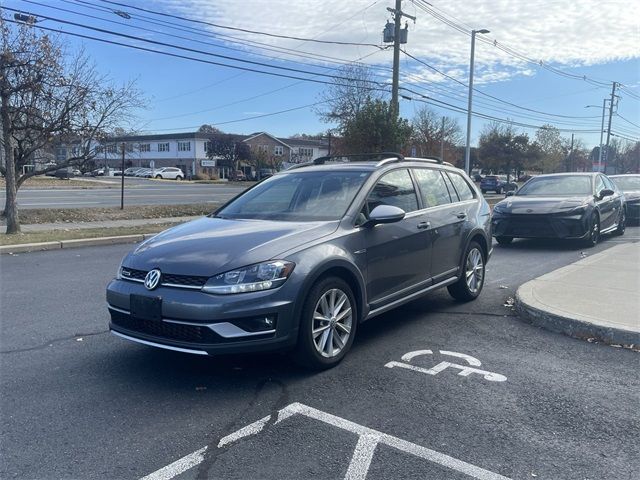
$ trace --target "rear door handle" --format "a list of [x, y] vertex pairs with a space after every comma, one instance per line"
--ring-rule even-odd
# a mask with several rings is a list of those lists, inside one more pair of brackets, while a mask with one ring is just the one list
[[425, 221], [418, 223], [417, 228], [420, 229], [428, 229], [430, 226], [430, 222], [426, 221]]
[[460, 212], [456, 214], [454, 215], [456, 215], [458, 219], [465, 219], [467, 216], [468, 215], [464, 212]]

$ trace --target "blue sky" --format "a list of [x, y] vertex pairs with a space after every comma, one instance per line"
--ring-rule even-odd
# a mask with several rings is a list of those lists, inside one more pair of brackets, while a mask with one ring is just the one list
[[[470, 2], [455, 0], [426, 2], [405, 0], [402, 9], [418, 18], [415, 24], [409, 19], [408, 53], [464, 84], [468, 82], [469, 29], [489, 28], [488, 42], [476, 42], [476, 89], [496, 98], [474, 93], [474, 111], [535, 126], [549, 123], [574, 132], [588, 147], [598, 144], [602, 108], [583, 108], [587, 105], [602, 105], [603, 98], [610, 94], [612, 80], [623, 84], [611, 131], [636, 140], [640, 133], [640, 76], [639, 2], [490, 0]], [[120, 5], [98, 0], [4, 0], [2, 5], [38, 15], [41, 21], [46, 16], [143, 38], [271, 65], [313, 72], [319, 80], [342, 64], [364, 57], [382, 88], [389, 91], [392, 51], [379, 49], [382, 28], [389, 17], [386, 7], [394, 6], [392, 0], [364, 1], [324, 0], [251, 0], [237, 1], [171, 0], [116, 0]], [[282, 137], [298, 133], [317, 133], [333, 126], [321, 122], [312, 108], [299, 108], [319, 101], [324, 85], [221, 67], [62, 35], [62, 39], [71, 51], [83, 46], [96, 63], [98, 70], [120, 83], [135, 78], [148, 100], [148, 109], [140, 112], [135, 128], [151, 132], [188, 131], [204, 123], [215, 124], [225, 132], [242, 133], [266, 131]], [[401, 86], [440, 101], [466, 109], [466, 88], [401, 53]], [[47, 19], [37, 23], [43, 27], [95, 36], [138, 46], [306, 78], [311, 75], [250, 65], [97, 32]], [[141, 11], [137, 7], [227, 26], [303, 38], [357, 43], [362, 45], [341, 45], [271, 37], [189, 22]], [[401, 99], [401, 115], [410, 119], [423, 104], [414, 93], [400, 92], [413, 100]], [[436, 105], [435, 112], [457, 118], [464, 132], [467, 116]], [[472, 144], [488, 119], [473, 118]], [[561, 70], [561, 75], [523, 60], [523, 56]], [[251, 119], [255, 116], [296, 108], [288, 113]], [[535, 127], [515, 127], [533, 136]], [[587, 76], [587, 81], [566, 75]], [[5, 17], [12, 17], [14, 12], [6, 10]]]

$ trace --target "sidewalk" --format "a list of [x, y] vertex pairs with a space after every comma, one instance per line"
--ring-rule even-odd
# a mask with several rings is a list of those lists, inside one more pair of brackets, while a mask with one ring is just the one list
[[111, 220], [88, 222], [63, 222], [36, 224], [31, 224], [21, 225], [21, 231], [24, 233], [30, 233], [57, 230], [70, 230], [81, 229], [104, 228], [131, 227], [135, 226], [152, 225], [170, 223], [186, 222], [194, 219], [201, 218], [201, 216], [184, 216], [182, 217], [172, 217], [141, 219], [115, 220]]
[[639, 347], [640, 341], [640, 243], [630, 243], [618, 245], [537, 278], [522, 285], [516, 293], [516, 307], [521, 315], [531, 323], [553, 331], [584, 339], [592, 338], [605, 343]]

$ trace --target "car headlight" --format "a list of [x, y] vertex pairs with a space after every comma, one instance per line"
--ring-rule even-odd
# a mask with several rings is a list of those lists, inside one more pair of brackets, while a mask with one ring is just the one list
[[281, 260], [276, 260], [253, 265], [230, 271], [211, 277], [203, 287], [202, 291], [215, 294], [234, 294], [261, 291], [279, 287], [285, 282], [295, 267], [294, 263]]
[[563, 213], [563, 216], [573, 219], [579, 219], [583, 216], [586, 211], [588, 207], [588, 205], [582, 205], [580, 206]]
[[496, 204], [493, 209], [493, 212], [495, 213], [504, 214], [502, 213], [507, 213], [507, 209], [506, 205]]

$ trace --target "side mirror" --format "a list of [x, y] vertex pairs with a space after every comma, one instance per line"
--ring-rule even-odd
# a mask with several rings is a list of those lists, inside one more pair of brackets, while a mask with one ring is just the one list
[[365, 226], [373, 226], [377, 224], [385, 224], [398, 222], [405, 217], [405, 211], [398, 207], [387, 205], [379, 205], [372, 210], [369, 216], [369, 219]]
[[515, 193], [515, 191], [513, 190], [506, 192], [505, 196], [508, 197], [513, 196]]
[[605, 197], [614, 195], [615, 193], [613, 190], [605, 188], [599, 192], [598, 198], [601, 199], [605, 198]]

